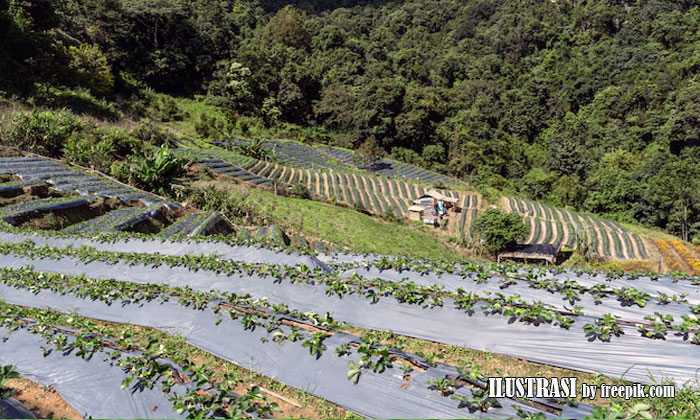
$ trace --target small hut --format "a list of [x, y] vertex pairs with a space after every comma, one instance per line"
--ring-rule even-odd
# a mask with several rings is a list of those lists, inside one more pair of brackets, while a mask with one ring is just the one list
[[408, 220], [422, 221], [426, 209], [425, 206], [419, 205], [412, 205], [412, 206], [408, 208]]
[[526, 263], [530, 261], [540, 260], [546, 262], [546, 264], [555, 264], [561, 248], [561, 244], [517, 244], [498, 254], [498, 262], [500, 263], [502, 259], [522, 260]]

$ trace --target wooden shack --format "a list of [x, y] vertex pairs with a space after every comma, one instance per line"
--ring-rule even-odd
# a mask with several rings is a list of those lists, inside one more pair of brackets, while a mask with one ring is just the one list
[[412, 206], [408, 208], [408, 220], [422, 221], [423, 218], [425, 214], [425, 210], [426, 210], [425, 206], [419, 205], [412, 205]]
[[547, 265], [556, 263], [561, 248], [561, 244], [518, 244], [510, 247], [505, 251], [498, 254], [498, 262], [500, 263], [502, 259], [521, 260], [527, 263], [530, 261], [536, 261], [538, 260], [546, 262]]
[[459, 204], [459, 199], [446, 196], [434, 190], [431, 190], [426, 193], [420, 197], [414, 200], [413, 203], [417, 205], [432, 205], [433, 199], [436, 199], [445, 203], [446, 207], [455, 207]]

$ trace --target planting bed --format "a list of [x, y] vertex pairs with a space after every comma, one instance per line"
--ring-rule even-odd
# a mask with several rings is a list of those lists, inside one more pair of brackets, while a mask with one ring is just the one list
[[[350, 172], [322, 171], [283, 165], [239, 157], [231, 153], [219, 153], [217, 157], [207, 157], [205, 153], [199, 152], [199, 162], [215, 173], [264, 187], [271, 187], [275, 182], [280, 188], [298, 184], [304, 185], [315, 196], [347, 205], [352, 208], [360, 208], [370, 213], [378, 215], [390, 214], [404, 217], [411, 202], [430, 189], [420, 185], [410, 184], [400, 181]], [[448, 190], [437, 190], [449, 197], [460, 198], [459, 192]]]
[[[124, 281], [88, 280], [70, 275], [56, 276], [22, 268], [5, 270], [4, 280], [0, 288], [9, 303], [32, 307], [51, 307], [61, 312], [62, 308], [77, 307], [80, 315], [116, 322], [127, 322], [145, 326], [154, 326], [169, 332], [183, 332], [189, 343], [219, 357], [243, 366], [254, 366], [257, 371], [299, 388], [308, 386], [316, 394], [367, 417], [390, 417], [397, 414], [403, 417], [474, 417], [472, 410], [488, 412], [490, 416], [509, 417], [516, 413], [513, 400], [481, 401], [484, 383], [471, 381], [466, 373], [460, 373], [453, 367], [437, 363], [333, 329], [336, 324], [330, 317], [290, 311], [283, 306], [248, 300], [237, 295], [199, 292], [194, 296], [185, 289], [149, 286], [150, 281], [139, 286]], [[579, 417], [590, 412], [587, 406], [571, 407], [553, 400], [537, 400], [539, 408], [525, 402], [516, 402], [527, 412], [541, 411], [543, 406], [563, 417]], [[449, 377], [457, 378], [449, 394], [438, 392], [431, 384]], [[38, 303], [33, 297], [35, 292], [23, 290], [32, 276], [44, 299]], [[348, 375], [362, 357], [370, 361], [353, 376]], [[56, 279], [62, 284], [57, 289], [71, 291], [58, 294], [54, 292]], [[96, 293], [103, 295], [97, 299], [85, 300]], [[116, 293], [103, 294], [111, 289]], [[397, 370], [405, 373], [396, 376]], [[324, 372], [318, 376], [312, 372]]]
[[645, 260], [649, 258], [644, 241], [635, 233], [630, 232], [615, 222], [606, 221], [590, 215], [576, 213], [565, 209], [561, 209], [514, 197], [505, 197], [506, 209], [511, 212], [521, 214], [530, 227], [530, 231], [523, 243], [538, 243], [561, 244], [567, 247], [575, 247], [577, 235], [587, 235], [599, 255], [622, 260], [628, 259], [639, 260]]
[[155, 195], [106, 179], [83, 173], [50, 160], [39, 158], [15, 157], [11, 158], [0, 158], [0, 174], [18, 179], [0, 185], [0, 220], [10, 225], [33, 229], [45, 229], [60, 230], [66, 233], [91, 234], [124, 231], [156, 233], [166, 226], [165, 236], [177, 235], [201, 235], [222, 232], [222, 221], [217, 213], [207, 213], [196, 215], [186, 215], [168, 228], [171, 221], [168, 214], [179, 210], [179, 205]]
[[[194, 351], [217, 358], [219, 363], [252, 371], [335, 404], [359, 416], [373, 418], [512, 418], [516, 417], [581, 418], [591, 414], [592, 406], [553, 399], [488, 399], [486, 378], [472, 365], [458, 366], [437, 362], [434, 354], [416, 354], [347, 332], [351, 327], [393, 332], [406, 337], [491, 352], [568, 369], [596, 373], [642, 383], [651, 383], [649, 373], [681, 383], [695, 378], [700, 346], [700, 278], [690, 277], [572, 271], [505, 264], [447, 263], [391, 257], [281, 251], [244, 244], [249, 240], [323, 251], [323, 243], [310, 244], [304, 237], [288, 238], [275, 226], [244, 232], [245, 238], [227, 238], [228, 244], [200, 236], [223, 229], [220, 214], [185, 214], [152, 236], [128, 234], [128, 230], [144, 232], [178, 205], [147, 194], [137, 207], [123, 197], [146, 193], [135, 190], [112, 196], [110, 191], [85, 192], [103, 181], [45, 160], [0, 161], [0, 170], [21, 180], [5, 178], [8, 183], [24, 182], [22, 165], [35, 164], [62, 178], [36, 178], [49, 192], [61, 187], [66, 195], [35, 197], [0, 207], [0, 293], [0, 364], [14, 365], [23, 376], [54, 389], [83, 417], [181, 418], [270, 417], [272, 406], [258, 389], [242, 389], [228, 369], [210, 370], [195, 363]], [[332, 171], [323, 172], [229, 156], [201, 159], [213, 171], [281, 183], [303, 183], [316, 195], [341, 197], [348, 204], [360, 203], [373, 212], [396, 211], [426, 188], [387, 178]], [[508, 203], [531, 222], [531, 241], [565, 242], [572, 237], [567, 227], [580, 217], [596, 231], [597, 245], [617, 257], [641, 250], [634, 237], [613, 236], [619, 225], [513, 199]], [[21, 230], [34, 216], [103, 205], [103, 213], [65, 227], [61, 232]], [[468, 231], [481, 206], [478, 194], [462, 195], [461, 231]], [[129, 188], [105, 180], [113, 189]], [[112, 236], [92, 236], [96, 232], [112, 232]]]
[[346, 165], [366, 170], [381, 176], [396, 178], [403, 178], [431, 184], [439, 183], [450, 184], [460, 184], [457, 180], [438, 174], [434, 172], [386, 159], [378, 159], [374, 164], [367, 166], [357, 164], [354, 158], [354, 152], [332, 147], [324, 146], [320, 146], [319, 150], [334, 159]]

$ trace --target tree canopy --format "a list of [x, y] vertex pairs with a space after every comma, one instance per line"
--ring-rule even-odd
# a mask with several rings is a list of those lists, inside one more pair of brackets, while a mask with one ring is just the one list
[[27, 0], [0, 0], [0, 93], [28, 92], [40, 85], [85, 86], [100, 96], [120, 95], [134, 83], [177, 95], [207, 94], [210, 101], [225, 108], [231, 115], [258, 118], [269, 127], [290, 126], [313, 127], [326, 133], [328, 140], [354, 149], [367, 142], [398, 159], [426, 165], [481, 186], [495, 187], [501, 191], [661, 228], [688, 238], [700, 235], [700, 206], [693, 179], [700, 165], [700, 5], [696, 0], [652, 0], [642, 2], [543, 0], [412, 0], [388, 2], [366, 0], [267, 2], [256, 0]]

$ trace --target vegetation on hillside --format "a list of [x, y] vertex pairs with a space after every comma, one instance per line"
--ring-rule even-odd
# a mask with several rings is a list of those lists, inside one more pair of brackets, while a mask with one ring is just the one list
[[519, 215], [511, 213], [506, 213], [494, 208], [490, 208], [481, 213], [475, 220], [473, 224], [473, 229], [478, 238], [483, 241], [487, 249], [494, 254], [504, 250], [509, 246], [514, 244], [528, 234], [528, 228], [523, 222]]
[[202, 182], [193, 184], [185, 194], [189, 201], [199, 208], [220, 211], [235, 223], [260, 225], [279, 224], [286, 231], [299, 233], [311, 238], [322, 238], [332, 243], [346, 248], [352, 252], [388, 255], [396, 255], [454, 261], [464, 258], [456, 251], [448, 248], [436, 237], [413, 227], [380, 221], [367, 215], [342, 207], [300, 198], [279, 196], [270, 192], [228, 183]]
[[299, 0], [290, 5], [252, 0], [161, 0], [70, 0], [61, 2], [0, 0], [0, 96], [30, 98], [32, 103], [62, 106], [108, 119], [124, 115], [176, 122], [184, 117], [172, 100], [151, 100], [153, 91], [182, 95], [206, 94], [209, 102], [222, 108], [224, 117], [189, 116], [200, 119], [198, 134], [220, 138], [233, 130], [242, 133], [277, 132], [382, 153], [448, 173], [479, 185], [518, 195], [664, 229], [685, 239], [700, 237], [700, 84], [698, 52], [700, 12], [697, 2], [661, 0], [633, 3], [582, 1], [409, 0], [404, 2]]

